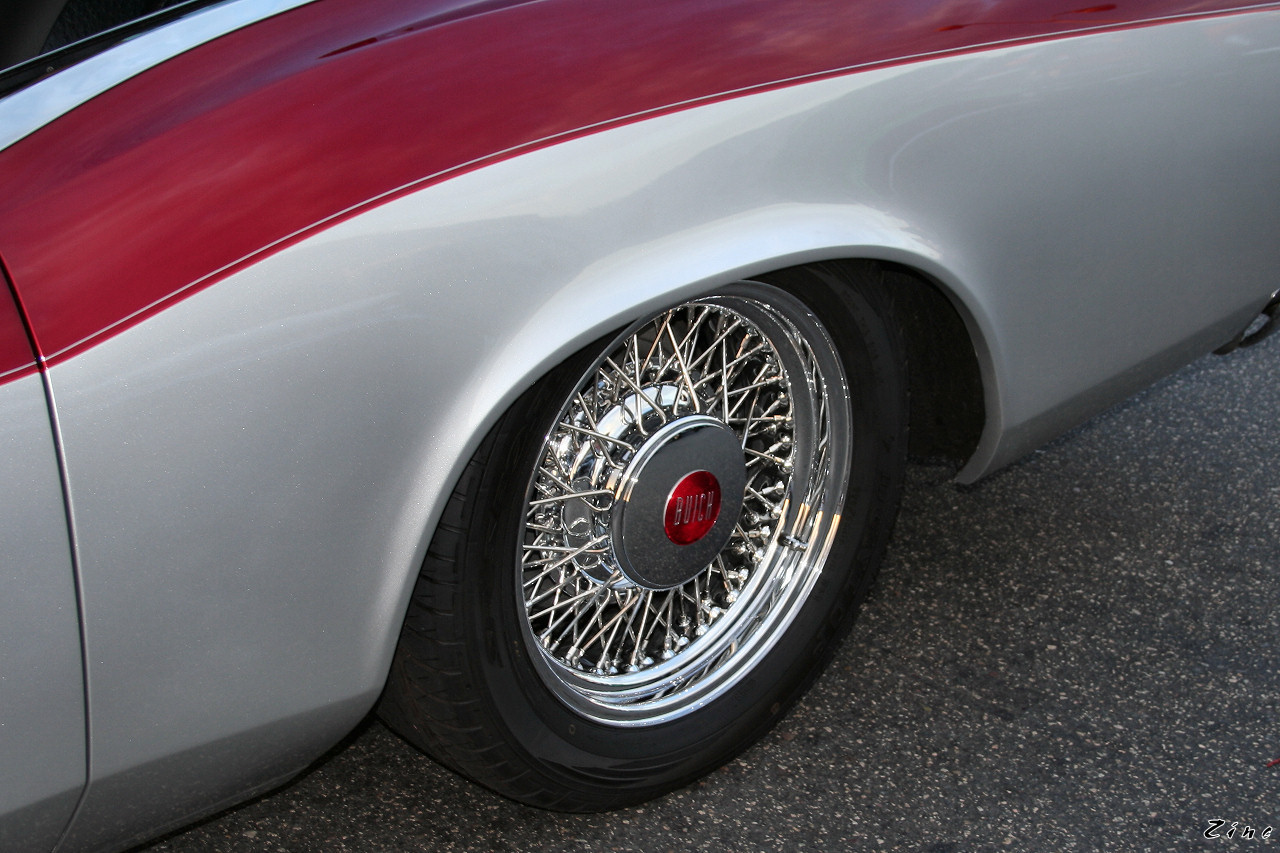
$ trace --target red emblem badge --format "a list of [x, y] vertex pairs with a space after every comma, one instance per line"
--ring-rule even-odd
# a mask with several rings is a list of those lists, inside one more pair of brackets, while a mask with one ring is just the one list
[[699, 470], [686, 475], [673, 489], [668, 499], [664, 517], [665, 533], [670, 540], [679, 545], [687, 545], [697, 541], [707, 534], [714, 525], [720, 511], [721, 491], [718, 481], [709, 471]]

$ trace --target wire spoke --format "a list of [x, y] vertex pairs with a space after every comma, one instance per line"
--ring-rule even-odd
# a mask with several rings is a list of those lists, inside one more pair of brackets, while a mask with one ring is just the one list
[[[780, 530], [807, 532], [797, 524], [819, 517], [788, 510], [788, 495], [820, 497], [831, 475], [828, 399], [811, 389], [824, 387], [811, 346], [763, 299], [729, 295], [684, 304], [637, 325], [611, 345], [570, 394], [546, 435], [526, 495], [519, 587], [526, 628], [550, 670], [547, 685], [572, 705], [613, 717], [675, 702], [708, 679], [729, 678], [746, 647], [766, 641], [771, 612], [791, 595], [782, 575], [770, 567], [781, 558]], [[713, 416], [731, 429], [741, 444], [746, 479], [741, 510], [721, 551], [672, 589], [654, 589], [627, 575], [613, 541], [619, 479], [658, 429], [692, 413]], [[794, 393], [810, 394], [804, 413], [818, 422], [799, 449]], [[793, 485], [793, 463], [802, 451], [808, 481]], [[805, 377], [803, 388], [790, 385], [795, 377]]]

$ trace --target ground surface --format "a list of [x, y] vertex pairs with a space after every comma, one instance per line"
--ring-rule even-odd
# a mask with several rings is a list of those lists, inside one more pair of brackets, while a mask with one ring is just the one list
[[[498, 798], [442, 769], [372, 722], [315, 769], [285, 789], [145, 848], [147, 853], [213, 851], [729, 851], [810, 850], [1033, 851], [1280, 849], [1280, 765], [1268, 767], [1280, 754], [1280, 345], [1280, 337], [1228, 359], [1207, 358], [972, 489], [956, 489], [943, 468], [913, 468], [899, 526], [878, 586], [832, 668], [781, 726], [738, 760], [698, 784], [640, 808], [605, 815], [567, 816], [535, 811]], [[1215, 841], [1203, 837], [1214, 819], [1225, 821]]]

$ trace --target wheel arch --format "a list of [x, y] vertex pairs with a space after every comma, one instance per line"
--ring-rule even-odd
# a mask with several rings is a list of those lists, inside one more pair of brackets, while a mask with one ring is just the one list
[[971, 255], [922, 217], [865, 204], [795, 201], [796, 194], [751, 187], [739, 193], [709, 194], [690, 181], [620, 182], [617, 162], [585, 160], [578, 149], [592, 140], [577, 140], [487, 167], [385, 203], [268, 258], [251, 276], [278, 285], [286, 273], [299, 291], [314, 289], [313, 269], [326, 269], [359, 293], [377, 293], [378, 321], [385, 330], [370, 342], [389, 356], [389, 381], [404, 392], [395, 416], [402, 431], [395, 495], [383, 498], [395, 507], [374, 560], [380, 567], [363, 649], [366, 677], [385, 678], [413, 585], [451, 491], [484, 438], [514, 402], [557, 365], [589, 344], [673, 303], [702, 296], [733, 283], [804, 265], [872, 264], [895, 299], [911, 362], [909, 381], [917, 417], [914, 455], [970, 460], [964, 476], [1001, 439], [999, 362], [985, 288]]
[[530, 352], [517, 342], [494, 353], [490, 366], [493, 387], [486, 417], [480, 420], [469, 445], [477, 444], [491, 425], [515, 399], [562, 360], [586, 344], [621, 327], [667, 301], [695, 296], [743, 279], [769, 280], [786, 271], [805, 267], [822, 267], [840, 277], [855, 266], [873, 266], [890, 297], [907, 348], [910, 395], [910, 456], [916, 461], [939, 461], [965, 468], [959, 476], [966, 481], [985, 474], [985, 448], [996, 443], [999, 436], [999, 387], [984, 328], [963, 291], [928, 271], [920, 257], [866, 247], [835, 247], [751, 261], [685, 285], [665, 289], [564, 336], [557, 346], [546, 350], [537, 362], [525, 361], [526, 371], [511, 368]]
[[[840, 277], [842, 272], [860, 264], [874, 267], [891, 299], [907, 350], [910, 397], [910, 455], [914, 461], [941, 461], [957, 467], [959, 481], [972, 482], [987, 472], [1000, 438], [1000, 374], [988, 342], [992, 337], [979, 300], [954, 274], [923, 253], [885, 245], [847, 244], [814, 247], [745, 260], [687, 281], [668, 275], [672, 262], [656, 262], [652, 268], [633, 270], [611, 286], [636, 297], [600, 312], [593, 322], [585, 311], [576, 326], [565, 326], [555, 346], [544, 348], [536, 360], [523, 336], [493, 350], [483, 365], [477, 365], [474, 381], [491, 386], [479, 393], [488, 399], [467, 444], [470, 452], [513, 401], [559, 363], [585, 345], [672, 301], [695, 297], [742, 279], [767, 280], [797, 267], [824, 267]], [[563, 294], [553, 294], [543, 309], [550, 316], [564, 316], [558, 301]], [[534, 333], [543, 321], [532, 318], [524, 330]], [[475, 399], [458, 402], [475, 416]], [[709, 249], [706, 257], [725, 257], [719, 250]], [[638, 285], [647, 276], [654, 285]]]
[[[905, 359], [878, 265], [864, 263], [841, 282], [839, 264], [821, 263], [758, 276], [668, 303], [572, 355], [518, 398], [491, 427], [450, 496], [417, 585], [382, 706], [394, 729], [476, 780], [531, 804], [576, 810], [616, 807], [684, 783], [745, 747], [798, 696], [849, 624], [887, 543], [898, 504], [906, 450]], [[691, 468], [710, 477], [706, 495], [737, 492], [742, 504], [714, 522], [727, 537], [696, 553], [670, 545], [672, 500]], [[601, 510], [585, 498], [608, 493], [617, 499]], [[579, 555], [600, 541], [613, 558]], [[595, 621], [613, 605], [620, 607], [606, 625]], [[579, 626], [582, 606], [596, 614]]]
[[[874, 267], [890, 297], [907, 352], [910, 401], [910, 454], [913, 459], [943, 461], [961, 469], [957, 478], [966, 483], [984, 474], [1000, 435], [998, 371], [988, 346], [989, 334], [980, 299], [926, 248], [909, 244], [896, 229], [892, 239], [878, 227], [877, 214], [862, 220], [862, 229], [842, 228], [837, 238], [828, 211], [817, 212], [828, 234], [815, 227], [814, 210], [792, 210], [783, 224], [770, 212], [755, 212], [752, 225], [694, 239], [675, 237], [667, 247], [646, 246], [642, 254], [629, 250], [601, 260], [562, 287], [547, 292], [539, 308], [513, 334], [486, 351], [473, 364], [466, 384], [472, 392], [453, 401], [453, 410], [436, 421], [470, 425], [462, 442], [433, 443], [435, 461], [424, 460], [424, 469], [445, 474], [433, 480], [438, 499], [427, 525], [420, 529], [418, 555], [426, 554], [445, 498], [482, 439], [516, 399], [577, 350], [672, 302], [696, 297], [743, 279], [766, 280], [797, 267], [819, 266], [837, 274], [861, 264]], [[551, 323], [559, 330], [551, 341], [544, 334]], [[411, 579], [401, 591], [406, 603]], [[850, 239], [860, 231], [865, 240]]]

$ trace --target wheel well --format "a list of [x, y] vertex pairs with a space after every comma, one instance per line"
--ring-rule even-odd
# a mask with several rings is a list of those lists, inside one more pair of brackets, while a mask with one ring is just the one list
[[938, 284], [916, 270], [895, 264], [881, 264], [884, 284], [889, 289], [906, 347], [910, 390], [909, 453], [916, 460], [944, 459], [959, 464], [966, 462], [977, 446], [985, 423], [984, 395], [980, 369], [968, 328], [950, 299]]
[[968, 327], [942, 287], [929, 276], [913, 268], [889, 262], [869, 260], [825, 261], [815, 265], [844, 279], [856, 265], [874, 266], [891, 300], [896, 321], [902, 333], [907, 360], [909, 389], [909, 454], [913, 461], [941, 461], [959, 466], [968, 460], [977, 446], [985, 423], [984, 393], [979, 366]]

